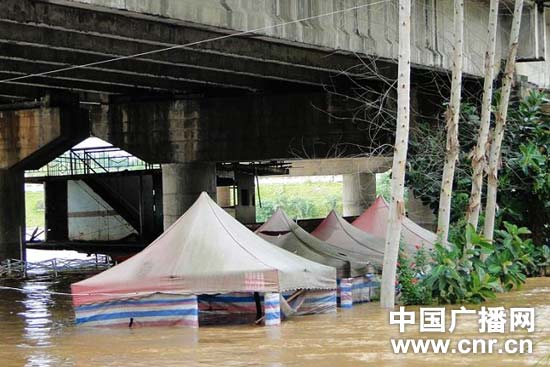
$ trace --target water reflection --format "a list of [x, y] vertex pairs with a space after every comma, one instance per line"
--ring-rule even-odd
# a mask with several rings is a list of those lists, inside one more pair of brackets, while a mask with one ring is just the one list
[[26, 310], [17, 314], [25, 320], [25, 336], [29, 343], [38, 346], [46, 346], [50, 344], [49, 340], [52, 322], [49, 308], [53, 302], [50, 295], [43, 292], [48, 290], [48, 286], [43, 282], [38, 283], [27, 283], [22, 287], [29, 292], [26, 298], [22, 302]]
[[[365, 304], [335, 315], [306, 316], [285, 321], [280, 328], [270, 328], [247, 325], [193, 329], [179, 328], [115, 329], [93, 328], [76, 328], [73, 324], [73, 316], [70, 297], [41, 293], [45, 291], [67, 291], [75, 278], [59, 278], [55, 280], [43, 278], [29, 281], [2, 283], [40, 293], [21, 293], [0, 289], [0, 366], [220, 366], [352, 366], [363, 365], [386, 366], [532, 366], [543, 357], [550, 354], [550, 336], [547, 331], [550, 324], [550, 279], [531, 279], [523, 290], [503, 295], [488, 304], [509, 307], [535, 307], [537, 313], [536, 332], [532, 336], [535, 343], [535, 353], [531, 355], [395, 355], [390, 351], [389, 339], [393, 337], [431, 337], [425, 334], [419, 335], [417, 329], [407, 330], [406, 335], [399, 335], [397, 327], [388, 325], [388, 314], [375, 304]], [[480, 338], [475, 317], [461, 319], [453, 338]], [[489, 336], [504, 339], [507, 335]]]

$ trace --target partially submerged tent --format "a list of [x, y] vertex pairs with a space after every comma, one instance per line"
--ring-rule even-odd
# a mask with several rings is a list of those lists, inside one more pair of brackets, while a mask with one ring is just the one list
[[322, 241], [308, 233], [286, 215], [286, 213], [279, 207], [276, 212], [260, 227], [255, 231], [259, 236], [276, 245], [300, 256], [316, 262], [337, 268], [337, 278], [346, 278], [358, 276], [367, 273], [369, 269], [369, 265], [368, 261], [361, 260], [361, 254], [356, 252], [340, 249]]
[[363, 261], [370, 261], [379, 271], [383, 263], [385, 244], [383, 239], [365, 232], [353, 226], [340, 216], [333, 210], [329, 214], [311, 234], [321, 240], [347, 251], [352, 251], [361, 255]]
[[[385, 239], [388, 221], [389, 209], [389, 205], [380, 195], [373, 204], [360, 216], [351, 224], [361, 230]], [[407, 252], [411, 254], [415, 252], [418, 246], [423, 246], [428, 249], [432, 249], [437, 241], [437, 235], [434, 233], [420, 226], [405, 216], [402, 222], [402, 233], [401, 237]]]
[[102, 273], [72, 285], [73, 303], [75, 307], [77, 324], [106, 325], [180, 324], [197, 326], [197, 294], [199, 298], [198, 322], [210, 312], [215, 315], [237, 313], [256, 313], [256, 306], [261, 300], [260, 293], [274, 293], [289, 294], [302, 289], [300, 296], [294, 298], [293, 304], [281, 306], [287, 313], [309, 311], [334, 311], [336, 303], [336, 270], [308, 260], [272, 245], [251, 232], [211, 200], [206, 193], [202, 193], [194, 205], [158, 238], [141, 252], [124, 262]]
[[257, 234], [268, 241], [286, 250], [313, 261], [326, 265], [335, 267], [337, 270], [337, 277], [339, 281], [343, 278], [353, 278], [352, 297], [354, 303], [361, 302], [370, 301], [374, 295], [378, 284], [374, 279], [374, 275], [369, 273], [374, 269], [368, 261], [362, 260], [363, 257], [361, 253], [336, 247], [320, 240], [307, 232], [291, 219], [287, 215], [281, 208], [278, 208], [274, 214], [260, 227], [256, 231]]

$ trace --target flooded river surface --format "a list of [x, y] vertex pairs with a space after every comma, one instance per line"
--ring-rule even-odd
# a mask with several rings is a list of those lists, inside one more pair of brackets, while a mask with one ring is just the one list
[[[514, 354], [468, 355], [460, 354], [393, 354], [389, 338], [450, 338], [454, 341], [460, 338], [481, 338], [476, 317], [462, 317], [454, 334], [419, 334], [417, 325], [407, 327], [406, 333], [400, 334], [397, 325], [389, 325], [388, 312], [380, 309], [376, 303], [357, 305], [351, 310], [339, 310], [337, 314], [299, 317], [284, 322], [281, 327], [272, 328], [248, 325], [205, 327], [197, 329], [175, 328], [153, 328], [117, 329], [77, 327], [73, 325], [74, 316], [69, 296], [43, 294], [44, 291], [67, 292], [69, 283], [79, 279], [45, 278], [23, 281], [0, 281], [1, 286], [20, 287], [37, 293], [24, 293], [0, 289], [0, 366], [309, 366], [482, 366], [524, 366], [547, 365], [546, 356], [550, 355], [550, 278], [530, 279], [522, 290], [502, 295], [484, 306], [531, 307], [536, 308], [536, 332], [520, 335], [533, 340], [533, 353], [524, 355]], [[519, 336], [509, 334], [496, 336], [501, 339]]]

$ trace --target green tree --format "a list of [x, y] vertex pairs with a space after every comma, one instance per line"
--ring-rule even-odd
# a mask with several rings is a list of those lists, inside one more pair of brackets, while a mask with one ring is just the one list
[[[538, 245], [550, 243], [550, 202], [550, 116], [544, 112], [542, 106], [548, 102], [548, 95], [533, 90], [529, 95], [519, 100], [515, 100], [510, 107], [508, 127], [505, 133], [502, 151], [502, 166], [499, 178], [498, 207], [496, 228], [502, 228], [502, 221], [509, 221], [531, 230], [533, 241]], [[442, 168], [441, 163], [444, 158], [444, 136], [439, 132], [444, 131], [443, 126], [439, 129], [428, 123], [420, 122], [413, 132], [409, 164], [408, 185], [422, 201], [435, 210], [438, 206]], [[461, 118], [459, 133], [461, 151], [455, 177], [452, 202], [451, 221], [456, 224], [464, 217], [468, 203], [471, 181], [470, 152], [475, 144], [475, 132], [479, 123], [479, 111], [472, 103], [463, 103], [461, 110]]]

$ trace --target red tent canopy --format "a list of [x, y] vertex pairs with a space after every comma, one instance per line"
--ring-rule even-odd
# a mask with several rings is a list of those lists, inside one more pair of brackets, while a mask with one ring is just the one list
[[[385, 238], [387, 229], [389, 210], [389, 205], [380, 195], [373, 204], [360, 216], [352, 223], [353, 226], [378, 237]], [[431, 249], [437, 241], [437, 235], [434, 233], [420, 226], [405, 216], [402, 223], [402, 240], [406, 246], [406, 250], [411, 253], [415, 251], [417, 246], [423, 246], [428, 249]]]

